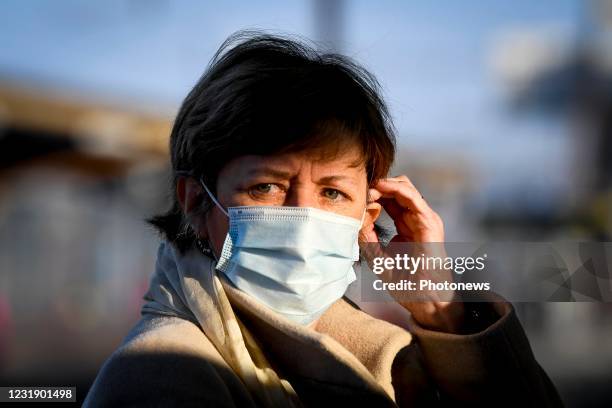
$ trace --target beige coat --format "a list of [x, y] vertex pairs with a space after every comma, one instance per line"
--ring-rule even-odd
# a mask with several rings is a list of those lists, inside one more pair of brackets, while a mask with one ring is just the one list
[[[537, 407], [562, 406], [556, 390], [535, 360], [527, 339], [511, 305], [505, 302], [491, 303], [500, 318], [483, 332], [470, 335], [458, 335], [429, 331], [411, 321], [411, 332], [365, 314], [343, 299], [336, 302], [321, 318], [315, 330], [288, 324], [275, 314], [232, 287], [224, 285], [232, 307], [257, 340], [276, 370], [290, 381], [304, 406], [313, 407], [338, 406], [402, 407], [425, 406], [530, 406]], [[86, 406], [97, 407], [111, 406], [252, 407], [258, 406], [243, 384], [199, 327], [191, 321], [177, 317], [145, 314], [124, 343], [103, 366], [86, 400]]]

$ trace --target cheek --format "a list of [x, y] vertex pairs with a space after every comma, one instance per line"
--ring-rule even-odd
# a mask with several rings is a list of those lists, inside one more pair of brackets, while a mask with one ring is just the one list
[[229, 226], [227, 216], [221, 212], [218, 208], [215, 207], [208, 213], [204, 227], [206, 231], [202, 235], [207, 237], [215, 253], [219, 258], [223, 245], [224, 241], [228, 231]]

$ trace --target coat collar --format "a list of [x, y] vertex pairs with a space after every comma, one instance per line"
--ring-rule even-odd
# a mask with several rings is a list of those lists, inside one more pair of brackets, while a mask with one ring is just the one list
[[369, 392], [384, 393], [394, 400], [394, 393], [391, 381], [391, 368], [395, 357], [401, 349], [411, 344], [412, 337], [408, 332], [401, 328], [381, 320], [376, 319], [357, 309], [342, 298], [337, 301], [320, 317], [315, 330], [297, 324], [270, 310], [247, 294], [235, 288], [226, 280], [222, 279], [223, 286], [230, 302], [239, 316], [252, 332], [271, 359], [291, 372], [305, 378], [355, 388], [365, 389]]

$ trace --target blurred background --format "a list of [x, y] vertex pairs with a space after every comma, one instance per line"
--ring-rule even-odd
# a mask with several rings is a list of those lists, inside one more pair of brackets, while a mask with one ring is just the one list
[[[448, 241], [522, 240], [527, 241], [610, 241], [612, 230], [612, 2], [589, 0], [531, 1], [465, 1], [457, 2], [328, 0], [203, 2], [195, 0], [19, 1], [0, 2], [0, 385], [76, 385], [81, 400], [102, 364], [138, 318], [141, 300], [153, 268], [159, 238], [143, 219], [165, 208], [169, 202], [167, 144], [171, 123], [181, 101], [205, 69], [215, 50], [227, 36], [238, 29], [253, 28], [300, 35], [314, 40], [322, 48], [348, 54], [372, 71], [381, 83], [398, 131], [399, 152], [394, 172], [407, 174], [446, 222]], [[538, 359], [558, 387], [568, 407], [612, 407], [612, 305], [603, 303], [525, 303], [516, 305]]]

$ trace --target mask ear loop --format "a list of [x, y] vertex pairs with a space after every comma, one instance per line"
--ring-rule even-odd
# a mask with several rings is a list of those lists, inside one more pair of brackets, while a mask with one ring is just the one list
[[223, 213], [229, 218], [229, 214], [228, 213], [218, 201], [203, 181], [201, 178], [199, 181], [209, 196], [210, 198]]
[[[196, 239], [196, 244], [199, 250], [204, 254], [210, 257], [213, 257], [218, 263], [218, 260], [214, 252], [210, 247], [210, 244], [206, 244], [199, 238]], [[228, 216], [227, 212], [216, 199], [209, 189], [207, 187], [201, 178], [198, 180], [212, 200], [225, 215]], [[180, 171], [176, 171], [176, 174], [182, 176], [191, 177], [192, 173], [188, 171], [182, 171], [178, 170]]]
[[[207, 193], [210, 198], [216, 205], [225, 215], [229, 217], [228, 213], [218, 201], [212, 193], [208, 188], [204, 182], [202, 178], [198, 180]], [[179, 170], [175, 172], [178, 175], [188, 177], [193, 177], [192, 172], [188, 171]]]
[[365, 217], [367, 210], [367, 204], [366, 207], [364, 209], [361, 219], [361, 224], [360, 229], [362, 228], [364, 223]]

